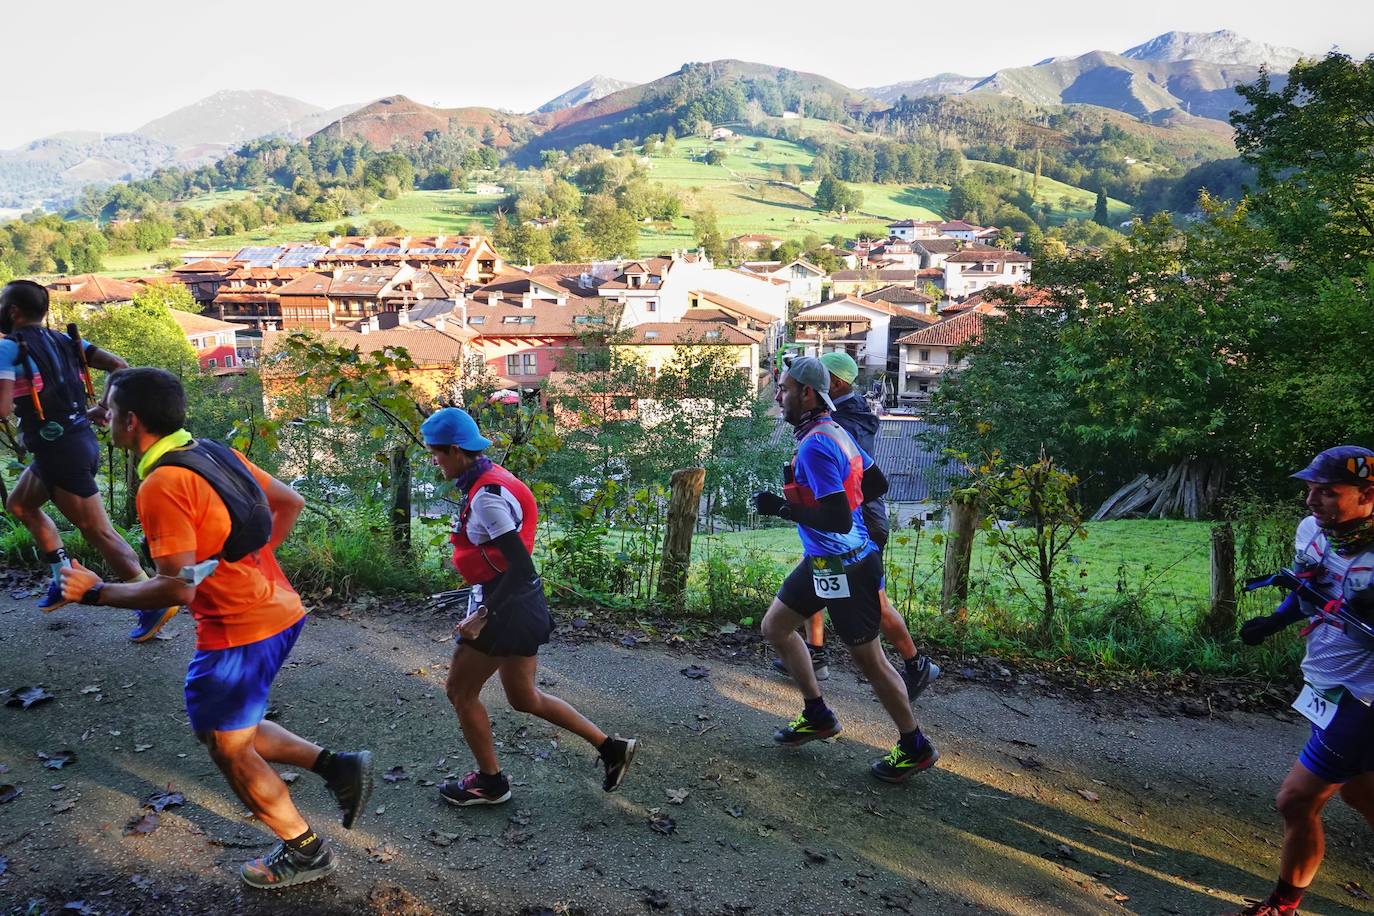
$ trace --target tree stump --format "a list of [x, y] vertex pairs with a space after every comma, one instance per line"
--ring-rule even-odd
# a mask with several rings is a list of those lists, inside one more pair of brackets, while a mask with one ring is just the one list
[[1218, 637], [1235, 632], [1237, 607], [1235, 564], [1236, 556], [1234, 530], [1230, 523], [1218, 523], [1211, 528], [1211, 600], [1208, 612], [1202, 623], [1202, 630], [1205, 635]]
[[956, 615], [962, 618], [967, 614], [967, 599], [972, 547], [980, 509], [976, 498], [956, 496], [951, 500], [946, 538], [942, 586], [941, 609], [943, 613]]
[[690, 562], [692, 538], [697, 520], [699, 504], [704, 485], [704, 468], [675, 469], [671, 477], [671, 489], [662, 554], [658, 589], [659, 601], [679, 613], [685, 608], [686, 584]]

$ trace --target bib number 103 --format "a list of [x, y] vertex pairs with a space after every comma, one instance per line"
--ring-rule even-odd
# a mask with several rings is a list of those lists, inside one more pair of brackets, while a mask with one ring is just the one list
[[813, 558], [813, 586], [817, 598], [824, 600], [846, 598], [851, 596], [848, 579], [844, 571], [843, 562], [837, 557], [827, 557], [825, 558]]

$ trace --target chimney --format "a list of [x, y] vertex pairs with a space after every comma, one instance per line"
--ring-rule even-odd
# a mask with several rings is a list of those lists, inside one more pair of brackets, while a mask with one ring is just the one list
[[410, 308], [407, 306], [402, 306], [398, 311], [398, 325], [407, 326], [410, 324]]
[[359, 325], [359, 332], [363, 335], [367, 335], [370, 330], [370, 322], [364, 319]]
[[446, 332], [446, 318], [442, 315], [434, 318], [434, 326], [437, 331], [441, 333]]
[[379, 322], [379, 317], [376, 315], [372, 315], [367, 320], [371, 331], [377, 331], [380, 329]]
[[487, 303], [490, 306], [495, 306], [499, 304], [501, 298], [499, 293], [493, 292], [486, 293]]
[[559, 306], [566, 306], [568, 301], [568, 296], [564, 293], [560, 293], [556, 298], [556, 304]]
[[533, 298], [532, 293], [526, 292], [522, 294], [520, 307], [527, 309], [532, 307], [532, 302]]

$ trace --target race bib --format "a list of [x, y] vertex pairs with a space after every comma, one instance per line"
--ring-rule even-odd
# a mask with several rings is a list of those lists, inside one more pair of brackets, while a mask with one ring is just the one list
[[823, 600], [851, 597], [848, 579], [845, 573], [843, 561], [838, 557], [817, 557], [811, 559], [813, 570], [813, 583], [816, 597]]
[[1338, 711], [1340, 702], [1345, 692], [1343, 687], [1322, 691], [1307, 683], [1299, 696], [1292, 704], [1292, 708], [1299, 712], [1320, 728], [1327, 728]]

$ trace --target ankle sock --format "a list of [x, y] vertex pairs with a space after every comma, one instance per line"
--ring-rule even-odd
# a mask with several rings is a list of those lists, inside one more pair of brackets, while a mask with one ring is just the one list
[[1296, 911], [1305, 892], [1305, 888], [1298, 888], [1281, 878], [1277, 882], [1274, 890], [1270, 895], [1268, 901], [1282, 910], [1285, 916]]
[[45, 552], [43, 557], [44, 561], [49, 564], [52, 576], [55, 581], [59, 580], [61, 569], [72, 566], [70, 560], [64, 547], [60, 547], [53, 551]]
[[607, 758], [615, 744], [615, 739], [608, 735], [607, 738], [597, 746], [597, 750], [598, 754], [603, 760]]
[[296, 855], [312, 860], [318, 856], [323, 847], [323, 839], [314, 831], [307, 826], [306, 832], [295, 838], [284, 841], [287, 848]]
[[824, 655], [826, 652], [826, 648], [824, 644], [814, 645], [807, 642], [807, 647], [810, 654], [814, 656], [819, 655]]
[[488, 774], [479, 770], [477, 771], [478, 781], [486, 788], [493, 789], [506, 787], [508, 781], [503, 772], [499, 771], [495, 774]]
[[316, 761], [311, 767], [311, 771], [323, 777], [326, 782], [332, 782], [338, 774], [338, 763], [336, 755], [327, 749], [321, 751]]
[[813, 721], [818, 721], [827, 720], [834, 717], [833, 712], [828, 708], [822, 696], [814, 698], [804, 698], [804, 714], [807, 719]]
[[900, 736], [898, 743], [899, 748], [908, 755], [919, 756], [924, 750], [928, 743], [921, 731], [918, 727], [913, 731]]
[[910, 658], [904, 659], [903, 663], [905, 668], [913, 671], [919, 668], [922, 656], [918, 651], [917, 653]]

